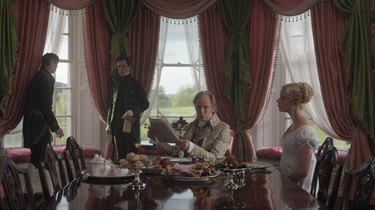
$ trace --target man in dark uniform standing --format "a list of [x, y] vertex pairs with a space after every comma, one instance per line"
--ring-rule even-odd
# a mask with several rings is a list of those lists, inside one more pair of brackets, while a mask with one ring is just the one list
[[31, 149], [31, 157], [30, 161], [36, 168], [44, 157], [47, 143], [50, 143], [52, 138], [51, 131], [55, 132], [59, 138], [64, 136], [63, 130], [59, 126], [55, 116], [52, 110], [52, 100], [53, 96], [55, 79], [52, 75], [56, 70], [59, 58], [55, 53], [47, 53], [42, 57], [40, 69], [31, 81], [29, 85], [26, 106], [24, 111], [23, 130], [24, 146]]
[[116, 59], [118, 74], [118, 78], [113, 81], [112, 88], [112, 95], [107, 117], [107, 129], [108, 134], [112, 134], [114, 139], [113, 143], [117, 149], [117, 155], [115, 151], [115, 161], [126, 157], [126, 154], [130, 152], [136, 152], [135, 143], [140, 143], [140, 119], [141, 113], [149, 107], [149, 103], [146, 92], [140, 82], [130, 75], [131, 65], [131, 61], [129, 57], [125, 56], [118, 56]]

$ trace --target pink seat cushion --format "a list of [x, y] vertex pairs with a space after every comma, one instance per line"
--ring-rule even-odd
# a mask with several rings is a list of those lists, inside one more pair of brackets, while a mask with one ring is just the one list
[[[9, 157], [16, 163], [26, 163], [30, 161], [31, 152], [29, 148], [6, 148], [5, 151], [5, 156]], [[89, 146], [83, 145], [85, 146], [82, 146], [84, 158], [91, 159], [93, 158], [95, 154], [101, 154], [101, 151], [95, 147]], [[54, 149], [58, 154], [62, 154], [65, 148], [65, 145], [56, 145], [52, 147], [54, 148]]]
[[8, 148], [6, 149], [5, 150], [5, 156], [9, 157], [16, 163], [25, 163], [30, 161], [30, 157], [31, 153], [30, 149], [26, 148]]
[[53, 146], [53, 147], [57, 154], [62, 154], [65, 148], [65, 145], [57, 145]]
[[346, 151], [338, 151], [338, 159], [339, 163], [341, 166], [344, 165], [345, 161], [346, 161], [346, 157], [348, 152]]
[[275, 146], [277, 147], [273, 147], [261, 149], [256, 151], [256, 154], [258, 158], [273, 159], [279, 159], [281, 158], [282, 148], [279, 146]]
[[101, 154], [101, 150], [92, 146], [83, 145], [82, 148], [84, 157], [87, 159], [91, 159], [94, 158], [95, 153], [96, 154], [100, 155]]
[[[82, 146], [83, 154], [84, 158], [88, 159], [92, 159], [93, 158], [95, 154], [101, 154], [101, 152], [100, 150], [96, 148], [91, 146], [84, 145]], [[65, 145], [56, 145], [52, 147], [54, 148], [54, 149], [58, 154], [62, 154], [65, 148]]]
[[[281, 157], [282, 149], [279, 145], [275, 147], [266, 148], [256, 151], [256, 154], [258, 158], [273, 159], [280, 159]], [[340, 165], [343, 165], [345, 162], [347, 154], [347, 151], [343, 151], [339, 150], [338, 153], [338, 160]]]

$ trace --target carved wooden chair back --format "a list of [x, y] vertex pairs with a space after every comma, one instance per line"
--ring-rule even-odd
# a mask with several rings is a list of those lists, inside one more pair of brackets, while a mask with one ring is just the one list
[[[45, 156], [43, 161], [41, 161], [39, 168], [39, 174], [43, 191], [44, 197], [47, 200], [51, 196], [49, 187], [48, 182], [49, 179], [47, 177], [48, 175], [51, 181], [53, 193], [54, 194], [61, 190], [63, 187], [67, 185], [66, 177], [61, 155], [58, 155], [50, 144], [48, 144], [46, 150]], [[48, 173], [45, 172], [48, 171]]]
[[[81, 145], [78, 144], [74, 137], [70, 136], [69, 138], [68, 136], [66, 143], [66, 147], [64, 151], [64, 157], [66, 165], [68, 177], [69, 181], [72, 181], [79, 176], [80, 176], [82, 171], [86, 170], [86, 166], [84, 158], [83, 151]], [[73, 164], [74, 170], [74, 175], [71, 165], [70, 160]]]
[[[338, 161], [338, 153], [336, 148], [334, 147], [332, 138], [328, 137], [320, 147], [319, 147], [317, 155], [317, 161], [314, 172], [312, 184], [311, 191], [310, 193], [318, 198], [319, 202], [323, 203], [329, 207], [334, 207], [339, 187], [340, 179], [342, 172], [342, 168]], [[335, 168], [336, 170], [335, 175], [333, 180], [332, 174]], [[329, 189], [332, 184], [332, 190], [329, 196]]]
[[[0, 182], [2, 185], [5, 195], [5, 199], [0, 199], [0, 207], [7, 206], [13, 210], [18, 210], [33, 209], [34, 203], [34, 195], [30, 179], [26, 169], [22, 169], [17, 166], [10, 158], [3, 156], [5, 157], [0, 157]], [[24, 179], [24, 183], [26, 191], [26, 195], [24, 192], [21, 181], [19, 175], [22, 175]]]
[[[343, 201], [343, 209], [375, 209], [375, 205], [370, 205], [369, 202], [374, 190], [375, 178], [375, 156], [363, 163], [359, 169], [346, 171], [344, 173], [348, 175], [347, 180], [344, 187]], [[355, 189], [353, 199], [349, 198], [349, 191], [352, 181], [355, 181]]]
[[323, 143], [323, 144], [319, 146], [318, 151], [316, 155], [317, 159], [317, 162], [314, 171], [314, 173], [312, 181], [312, 186], [310, 192], [312, 195], [316, 196], [317, 194], [318, 181], [320, 164], [321, 161], [319, 161], [322, 156], [322, 154], [326, 153], [329, 150], [334, 147], [333, 144], [333, 139], [329, 137], [327, 137]]

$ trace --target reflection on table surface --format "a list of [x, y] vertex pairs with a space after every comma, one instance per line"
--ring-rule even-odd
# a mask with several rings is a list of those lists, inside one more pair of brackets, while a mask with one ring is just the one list
[[279, 170], [273, 167], [268, 169], [273, 173], [264, 173], [260, 172], [252, 173], [246, 172], [246, 185], [236, 190], [229, 190], [225, 186], [228, 182], [228, 175], [222, 174], [208, 182], [197, 183], [185, 182], [178, 182], [170, 181], [166, 176], [146, 175], [141, 176], [142, 181], [146, 183], [145, 189], [141, 191], [137, 191], [133, 190], [130, 183], [118, 184], [95, 184], [78, 181], [68, 188], [76, 192], [65, 193], [58, 204], [56, 208], [60, 210], [75, 209], [97, 210], [102, 209], [108, 210], [117, 209], [122, 209], [173, 210], [177, 209], [181, 210], [202, 209], [258, 209], [262, 210], [273, 209], [318, 209], [318, 205], [315, 198], [305, 191], [280, 174]]

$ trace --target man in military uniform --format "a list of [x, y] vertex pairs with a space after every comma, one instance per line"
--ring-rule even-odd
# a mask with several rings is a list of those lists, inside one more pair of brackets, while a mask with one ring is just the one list
[[132, 152], [136, 152], [135, 143], [140, 143], [140, 119], [141, 113], [149, 107], [149, 103], [146, 92], [143, 87], [140, 81], [131, 76], [130, 72], [132, 64], [130, 58], [126, 56], [120, 56], [116, 58], [118, 77], [114, 81], [112, 85], [112, 92], [111, 103], [108, 111], [107, 120], [107, 129], [108, 134], [112, 134], [114, 139], [114, 145], [117, 149], [117, 153], [114, 158], [116, 160], [125, 158], [127, 153]]
[[51, 131], [55, 132], [59, 138], [64, 136], [63, 130], [59, 126], [55, 116], [52, 110], [52, 100], [53, 96], [55, 79], [52, 75], [56, 70], [59, 58], [55, 53], [47, 53], [42, 57], [40, 69], [31, 81], [29, 85], [26, 106], [24, 111], [23, 130], [24, 146], [31, 149], [31, 157], [30, 161], [36, 168], [44, 157], [46, 145], [51, 142], [52, 134], [51, 136]]

